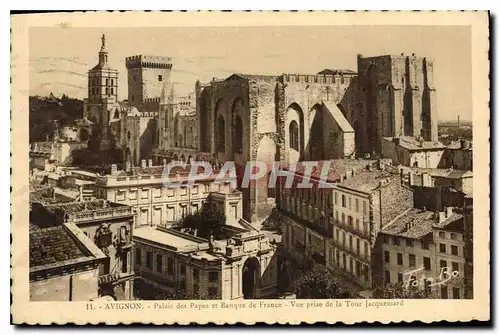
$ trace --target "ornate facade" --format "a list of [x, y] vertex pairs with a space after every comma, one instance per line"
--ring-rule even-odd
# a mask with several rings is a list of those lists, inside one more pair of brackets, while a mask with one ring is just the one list
[[[235, 74], [224, 80], [214, 80], [208, 85], [196, 84], [200, 151], [214, 153], [218, 161], [234, 161], [240, 174], [248, 161], [264, 162], [271, 166], [274, 161], [293, 163], [304, 160], [338, 159], [355, 156], [354, 131], [349, 121], [353, 114], [355, 93], [351, 88], [355, 79], [355, 73], [351, 71], [329, 70], [328, 74], [265, 76]], [[266, 218], [274, 205], [274, 199], [267, 186], [267, 178], [261, 178], [253, 188], [243, 189], [245, 219], [254, 222], [259, 222]]]

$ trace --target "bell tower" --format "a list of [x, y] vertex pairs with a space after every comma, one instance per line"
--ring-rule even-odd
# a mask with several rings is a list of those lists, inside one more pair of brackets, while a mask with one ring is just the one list
[[84, 102], [84, 117], [91, 121], [95, 130], [101, 136], [102, 140], [106, 140], [107, 136], [109, 123], [116, 108], [118, 88], [118, 71], [110, 67], [108, 63], [108, 53], [106, 47], [106, 38], [104, 34], [101, 37], [101, 46], [98, 55], [98, 64], [88, 71], [88, 97]]
[[101, 40], [101, 47], [98, 53], [98, 64], [89, 71], [88, 80], [88, 93], [89, 101], [96, 102], [102, 101], [104, 99], [117, 99], [118, 79], [118, 71], [111, 68], [108, 63], [108, 53], [106, 49], [106, 40], [105, 35], [102, 35]]

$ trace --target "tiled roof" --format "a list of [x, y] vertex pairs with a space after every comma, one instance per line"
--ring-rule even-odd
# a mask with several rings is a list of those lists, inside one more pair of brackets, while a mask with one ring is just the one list
[[[375, 160], [353, 159], [339, 159], [340, 160], [317, 161], [317, 167], [312, 170], [311, 177], [311, 182], [318, 181], [320, 180], [322, 171], [324, 164], [328, 162], [330, 164], [327, 176], [327, 182], [339, 182], [342, 176], [349, 175], [353, 171], [357, 172], [366, 169], [367, 165], [372, 165], [376, 162]], [[306, 169], [302, 163], [298, 163], [296, 167], [295, 174], [301, 176], [303, 176]], [[281, 164], [280, 169], [285, 170], [290, 169], [289, 164]]]
[[461, 170], [448, 169], [428, 168], [403, 167], [403, 170], [409, 170], [419, 174], [426, 173], [433, 177], [440, 177], [454, 179], [459, 179], [464, 178], [473, 177], [473, 173], [471, 171]]
[[106, 208], [126, 206], [127, 205], [123, 205], [106, 201], [107, 200], [100, 199], [98, 200], [87, 201], [81, 202], [75, 202], [61, 203], [50, 205], [45, 206], [46, 210], [52, 213], [58, 213], [62, 212], [68, 214], [81, 212], [86, 211], [92, 211], [101, 209]]
[[432, 232], [432, 228], [434, 223], [434, 213], [432, 212], [414, 208], [409, 210], [390, 224], [382, 228], [382, 233], [389, 235], [398, 236], [417, 239], [423, 237]]
[[88, 256], [82, 247], [72, 238], [67, 230], [62, 226], [58, 226], [47, 228], [40, 228], [36, 226], [32, 226], [30, 229], [30, 267], [42, 266], [49, 265], [76, 259]]
[[[404, 137], [399, 137], [399, 145], [404, 148], [408, 150], [413, 151], [430, 150], [445, 149], [445, 145], [438, 141], [420, 141], [412, 137], [406, 136], [402, 136]], [[394, 138], [389, 137], [384, 139], [393, 142]]]
[[56, 192], [52, 194], [52, 187], [46, 187], [38, 189], [34, 190], [31, 190], [29, 194], [29, 200], [32, 205], [32, 203], [51, 204], [65, 202], [71, 202], [68, 198]]
[[393, 182], [400, 179], [400, 176], [390, 171], [386, 170], [375, 170], [371, 171], [363, 171], [353, 176], [346, 179], [338, 184], [339, 187], [347, 188], [353, 190], [366, 193], [370, 193], [371, 192], [379, 187], [381, 181]]
[[459, 220], [461, 220], [464, 218], [462, 214], [460, 213], [453, 212], [452, 214], [443, 221], [441, 222], [435, 222], [433, 226], [437, 228], [444, 228], [449, 225]]
[[465, 141], [463, 142], [459, 140], [458, 141], [454, 141], [450, 143], [446, 146], [447, 149], [454, 150], [472, 150], [472, 142], [468, 141]]
[[97, 64], [97, 65], [93, 67], [91, 71], [96, 70], [106, 70], [117, 71], [113, 69], [106, 63], [102, 64], [98, 63], [100, 64]]

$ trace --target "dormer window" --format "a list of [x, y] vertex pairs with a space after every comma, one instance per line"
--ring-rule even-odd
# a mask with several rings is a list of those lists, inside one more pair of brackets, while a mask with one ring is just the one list
[[158, 75], [158, 81], [161, 82], [163, 78], [162, 79], [162, 75]]

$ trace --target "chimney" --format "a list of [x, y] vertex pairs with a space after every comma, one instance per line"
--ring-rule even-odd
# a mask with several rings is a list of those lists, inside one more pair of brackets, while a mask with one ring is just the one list
[[438, 212], [438, 223], [440, 223], [444, 221], [446, 219], [445, 212]]
[[111, 167], [111, 174], [116, 174], [118, 170], [117, 168], [117, 164], [112, 164]]
[[131, 170], [131, 165], [130, 161], [126, 161], [125, 168], [126, 172], [130, 172]]
[[453, 207], [449, 206], [451, 207], [445, 207], [446, 214], [446, 218], [448, 218], [452, 215], [453, 211]]
[[414, 175], [412, 171], [409, 171], [408, 174], [408, 178], [409, 184], [410, 186], [414, 185]]
[[164, 157], [163, 162], [163, 166], [166, 166], [167, 165], [167, 161]]
[[379, 158], [377, 161], [377, 167], [379, 170], [383, 170], [384, 168], [384, 164], [383, 164], [381, 159]]
[[404, 53], [399, 54], [402, 56], [404, 56]]
[[412, 220], [406, 223], [406, 230], [409, 230], [413, 228], [415, 224], [416, 223]]
[[141, 168], [146, 168], [147, 166], [146, 165], [146, 161], [147, 160], [143, 159], [141, 161]]
[[427, 173], [422, 173], [421, 176], [421, 185], [424, 187], [431, 187], [431, 183], [429, 174]]
[[209, 238], [209, 251], [213, 251], [214, 249], [214, 238], [212, 234], [211, 234]]
[[148, 161], [148, 165], [149, 167], [153, 167], [153, 163], [152, 159], [149, 159]]
[[399, 137], [395, 137], [394, 136], [393, 141], [395, 145], [395, 146], [399, 146], [400, 144], [400, 139]]
[[412, 56], [415, 56], [415, 53], [412, 53]]

